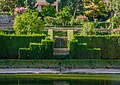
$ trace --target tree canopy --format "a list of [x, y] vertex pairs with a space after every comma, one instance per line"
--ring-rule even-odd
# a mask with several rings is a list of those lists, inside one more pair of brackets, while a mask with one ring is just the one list
[[45, 1], [51, 4], [55, 2], [57, 0], [47, 0]]
[[47, 5], [43, 6], [43, 7], [41, 11], [42, 16], [44, 17], [48, 16], [55, 17], [55, 15], [56, 11], [54, 7], [50, 5]]
[[71, 13], [69, 11], [68, 6], [67, 6], [62, 9], [64, 10], [62, 10], [56, 14], [57, 16], [58, 21], [60, 24], [61, 22], [64, 27], [67, 23], [68, 24], [72, 17]]
[[30, 9], [34, 9], [35, 7], [35, 5], [36, 1], [34, 0], [25, 0], [25, 2], [24, 2], [26, 7]]
[[13, 12], [16, 5], [16, 1], [14, 0], [0, 0], [0, 11], [5, 12]]

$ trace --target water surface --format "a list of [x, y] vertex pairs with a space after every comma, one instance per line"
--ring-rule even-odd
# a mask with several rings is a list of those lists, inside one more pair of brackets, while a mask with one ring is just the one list
[[[30, 76], [23, 77], [19, 76], [21, 77], [17, 76], [18, 77], [12, 76], [4, 76], [0, 77], [0, 85], [120, 85], [120, 80], [116, 78], [119, 78], [119, 75], [112, 75], [111, 73], [111, 77], [109, 74], [108, 78], [109, 76], [110, 78], [107, 79], [106, 75], [105, 78], [106, 76], [105, 80], [103, 75], [101, 78], [100, 74], [98, 77], [97, 75], [93, 76], [86, 76], [82, 75], [80, 79], [76, 78], [76, 76], [74, 76], [75, 77], [70, 79], [68, 78], [69, 79], [65, 78], [64, 79], [60, 78], [59, 80], [59, 77], [56, 77], [57, 79], [52, 78], [50, 79], [38, 77], [36, 79], [34, 75], [33, 79], [32, 76], [28, 77]], [[50, 77], [50, 75], [47, 76]], [[71, 76], [72, 78], [73, 76], [73, 75]], [[96, 76], [96, 80], [95, 78]], [[99, 78], [100, 76], [100, 80]], [[102, 78], [103, 76], [103, 80]], [[85, 78], [82, 78], [83, 77]]]

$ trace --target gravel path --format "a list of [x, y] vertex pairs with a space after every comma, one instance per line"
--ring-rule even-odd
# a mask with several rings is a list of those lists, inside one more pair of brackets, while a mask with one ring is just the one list
[[39, 69], [25, 68], [21, 68], [17, 69], [0, 69], [0, 74], [8, 74], [6, 73], [10, 74], [23, 73], [36, 73], [34, 74], [43, 73], [51, 73], [55, 74], [59, 73], [88, 73], [95, 74], [93, 73], [102, 74], [120, 74], [120, 69], [68, 69], [63, 71], [63, 69], [61, 72], [57, 69]]

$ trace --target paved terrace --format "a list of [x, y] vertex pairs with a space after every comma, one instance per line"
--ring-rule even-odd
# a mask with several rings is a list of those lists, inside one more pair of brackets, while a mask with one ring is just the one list
[[61, 71], [58, 69], [39, 69], [25, 68], [20, 68], [18, 69], [0, 69], [0, 74], [13, 74], [22, 73], [20, 74], [25, 73], [23, 74], [27, 73], [25, 74], [29, 73], [33, 74], [37, 74], [41, 73], [39, 74], [44, 73], [50, 73], [55, 74], [64, 73], [62, 74], [67, 73], [80, 73], [78, 74], [82, 73], [83, 75], [83, 73], [98, 74], [120, 74], [120, 69], [71, 69], [61, 70]]

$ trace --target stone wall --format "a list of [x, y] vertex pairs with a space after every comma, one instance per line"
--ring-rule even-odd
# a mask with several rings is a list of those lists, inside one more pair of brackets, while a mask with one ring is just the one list
[[13, 27], [14, 19], [15, 17], [11, 15], [0, 15], [0, 28], [12, 28]]

